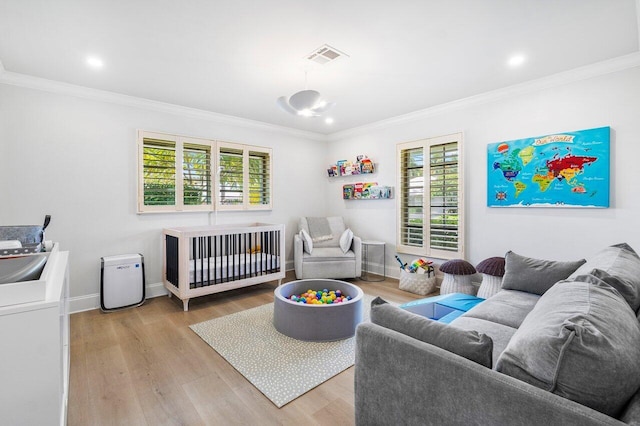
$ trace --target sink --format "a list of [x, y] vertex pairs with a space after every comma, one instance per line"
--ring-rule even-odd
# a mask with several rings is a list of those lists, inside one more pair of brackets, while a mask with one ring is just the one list
[[46, 280], [41, 279], [47, 260], [47, 254], [30, 255], [18, 257], [0, 258], [0, 306], [5, 306], [44, 300], [46, 293]]

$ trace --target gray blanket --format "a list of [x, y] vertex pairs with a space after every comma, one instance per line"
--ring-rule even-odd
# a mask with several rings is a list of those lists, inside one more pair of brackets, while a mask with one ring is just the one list
[[313, 242], [317, 242], [329, 240], [333, 238], [333, 237], [329, 223], [326, 217], [306, 217], [309, 228], [309, 233], [311, 237]]

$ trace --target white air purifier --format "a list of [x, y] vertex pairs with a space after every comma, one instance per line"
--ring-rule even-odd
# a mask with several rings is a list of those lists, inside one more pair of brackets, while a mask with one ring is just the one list
[[141, 254], [127, 254], [125, 255], [109, 256], [101, 258], [101, 309], [104, 311], [111, 311], [124, 308], [139, 306], [145, 301], [145, 286], [144, 259]]

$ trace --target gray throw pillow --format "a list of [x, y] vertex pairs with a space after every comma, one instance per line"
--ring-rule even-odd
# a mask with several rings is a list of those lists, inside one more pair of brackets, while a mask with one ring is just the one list
[[489, 336], [475, 331], [469, 331], [435, 321], [407, 311], [389, 304], [379, 297], [371, 302], [371, 322], [406, 335], [421, 341], [434, 345], [468, 359], [489, 368], [492, 366], [492, 359], [493, 341]]
[[638, 307], [640, 307], [640, 286], [636, 286], [634, 282], [628, 280], [624, 277], [617, 275], [612, 275], [600, 269], [594, 269], [588, 273], [613, 287], [624, 299], [627, 302], [634, 312], [638, 311]]
[[628, 305], [611, 286], [591, 275], [576, 276], [576, 281], [566, 281], [554, 286], [541, 297], [536, 305], [526, 318], [496, 362], [496, 370], [614, 417], [618, 417], [627, 402], [640, 387], [640, 358], [637, 353], [640, 346], [640, 328], [635, 315]]
[[638, 312], [640, 305], [640, 258], [632, 248], [627, 243], [621, 243], [606, 248], [600, 251], [593, 256], [587, 259], [587, 262], [575, 271], [568, 279], [574, 278], [580, 275], [593, 274], [594, 269], [600, 271], [594, 274], [615, 288], [616, 288], [629, 304], [634, 312]]
[[505, 256], [505, 274], [502, 280], [502, 288], [527, 292], [535, 294], [542, 295], [557, 282], [565, 279], [578, 268], [585, 263], [584, 259], [576, 261], [553, 261], [531, 258], [519, 255], [509, 250]]

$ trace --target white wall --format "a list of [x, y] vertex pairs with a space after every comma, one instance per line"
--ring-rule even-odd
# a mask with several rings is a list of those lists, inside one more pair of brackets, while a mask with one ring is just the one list
[[[395, 149], [397, 143], [463, 131], [466, 183], [466, 258], [474, 264], [487, 257], [503, 255], [508, 249], [533, 257], [570, 260], [587, 256], [606, 245], [625, 241], [640, 251], [640, 199], [638, 192], [640, 145], [640, 67], [482, 103], [476, 102], [417, 115], [422, 118], [392, 120], [330, 137], [328, 144], [320, 138], [263, 126], [235, 125], [225, 121], [175, 114], [0, 84], [0, 224], [38, 224], [47, 213], [54, 217], [46, 236], [71, 252], [71, 295], [95, 302], [99, 287], [100, 256], [141, 252], [145, 257], [148, 283], [160, 283], [161, 253], [161, 231], [163, 227], [258, 221], [287, 224], [287, 260], [292, 261], [291, 241], [299, 216], [342, 215], [357, 235], [387, 242], [387, 274], [398, 277], [395, 259], [396, 200], [342, 201], [342, 184], [363, 181], [360, 177], [327, 179], [326, 166], [339, 159], [354, 159], [357, 154], [366, 154], [377, 164], [377, 171], [370, 179], [382, 184], [395, 186]], [[136, 215], [136, 128], [266, 146], [274, 148], [274, 210], [255, 214], [233, 212]], [[612, 127], [611, 178], [611, 209], [491, 209], [486, 207], [486, 147], [487, 143], [603, 126]]]
[[[379, 164], [378, 172], [371, 178], [380, 184], [395, 185], [395, 151], [397, 143], [459, 132], [464, 132], [466, 227], [466, 259], [475, 264], [487, 257], [504, 255], [507, 250], [538, 258], [569, 260], [588, 256], [606, 245], [626, 241], [640, 253], [640, 194], [638, 190], [640, 149], [640, 67], [555, 87], [512, 96], [485, 103], [474, 102], [430, 114], [426, 111], [419, 119], [393, 121], [332, 136], [327, 154], [327, 163], [364, 153]], [[607, 209], [486, 208], [487, 175], [486, 166], [486, 148], [489, 143], [602, 126], [611, 126], [611, 207]], [[344, 183], [362, 181], [362, 177], [347, 177], [330, 181], [327, 203], [332, 212], [348, 217], [355, 233], [369, 239], [384, 240], [387, 244], [387, 273], [397, 277], [399, 273], [394, 259], [396, 238], [395, 200], [343, 201], [340, 189]], [[416, 256], [405, 255], [405, 262]]]
[[[18, 87], [0, 84], [0, 223], [4, 225], [40, 224], [47, 213], [53, 216], [46, 238], [58, 242], [62, 249], [71, 251], [71, 297], [89, 296], [95, 304], [95, 294], [99, 293], [101, 256], [141, 252], [145, 257], [147, 283], [158, 283], [161, 279], [161, 231], [162, 227], [251, 222], [285, 223], [287, 227], [286, 239], [287, 259], [292, 260], [292, 233], [296, 231], [298, 217], [324, 213], [326, 142], [265, 126], [237, 126], [221, 123], [213, 119], [200, 119]], [[272, 147], [274, 163], [274, 207], [272, 211], [255, 213], [239, 212], [163, 214], [136, 215], [136, 129], [157, 131]]]

